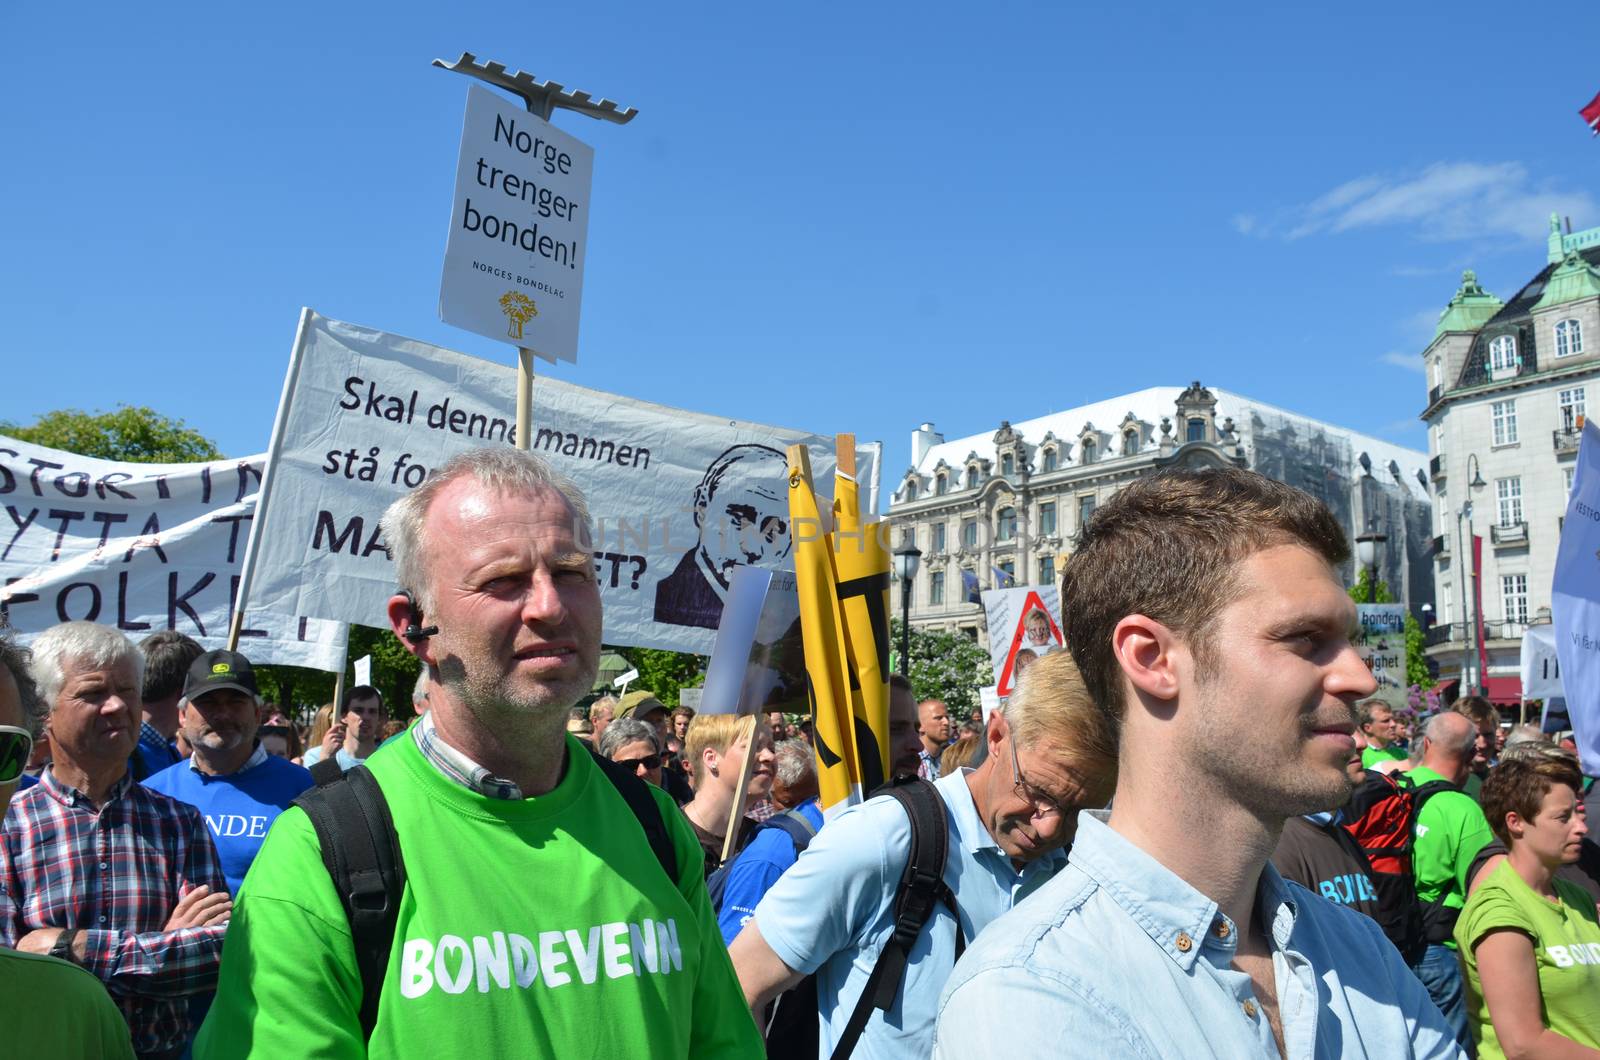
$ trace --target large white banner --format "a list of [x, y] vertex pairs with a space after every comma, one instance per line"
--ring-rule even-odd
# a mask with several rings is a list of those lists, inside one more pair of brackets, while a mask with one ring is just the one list
[[[159, 630], [177, 629], [211, 650], [225, 646], [265, 458], [260, 456], [198, 464], [138, 464], [88, 458], [0, 436], [0, 503], [8, 517], [0, 525], [0, 607], [23, 641], [62, 621], [87, 620], [114, 626], [136, 640]], [[303, 613], [250, 610], [238, 648], [254, 662], [300, 665], [334, 672], [344, 667], [346, 630], [343, 624], [305, 617]]]
[[1564, 696], [1557, 650], [1554, 625], [1540, 625], [1527, 628], [1524, 633], [1521, 648], [1521, 672], [1522, 698], [1526, 700], [1546, 700]]
[[1059, 590], [1052, 584], [983, 591], [981, 598], [985, 611], [990, 653], [996, 681], [995, 688], [997, 697], [1003, 699], [1010, 696], [1022, 671], [1041, 655], [1064, 648], [1064, 641], [1057, 617], [1060, 613]]
[[593, 148], [501, 97], [476, 85], [469, 87], [438, 309], [444, 322], [517, 346], [530, 348], [552, 360], [576, 360], [593, 160]]
[[1552, 614], [1562, 683], [1585, 774], [1600, 776], [1600, 462], [1600, 427], [1592, 418], [1585, 423], [1569, 501], [1558, 548], [1552, 590]]
[[[280, 421], [270, 499], [259, 543], [250, 606], [369, 624], [379, 624], [396, 583], [378, 522], [387, 506], [453, 455], [476, 446], [514, 444], [515, 369], [430, 345], [321, 317], [305, 311]], [[781, 428], [702, 415], [539, 377], [535, 383], [531, 448], [575, 480], [587, 496], [603, 600], [605, 642], [710, 654], [734, 569], [742, 565], [792, 569], [785, 446], [809, 444], [816, 482], [833, 482], [833, 439]], [[878, 447], [858, 446], [858, 473], [863, 483], [877, 483]], [[865, 503], [875, 508], [875, 486]]]

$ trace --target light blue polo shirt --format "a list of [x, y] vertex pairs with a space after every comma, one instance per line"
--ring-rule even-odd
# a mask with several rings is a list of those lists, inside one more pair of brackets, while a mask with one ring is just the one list
[[[900, 804], [886, 795], [847, 810], [823, 827], [794, 865], [776, 881], [756, 907], [754, 918], [764, 940], [789, 968], [816, 974], [820, 1015], [820, 1057], [829, 1058], [893, 929], [893, 904], [909, 854], [910, 823]], [[1067, 862], [1065, 851], [1054, 851], [1016, 871], [980, 820], [966, 781], [968, 768], [940, 779], [935, 785], [945, 803], [951, 838], [943, 877], [960, 906], [962, 934], [969, 944], [981, 930], [1043, 884]], [[925, 1058], [931, 1052], [938, 997], [954, 965], [956, 924], [941, 902], [911, 950], [906, 974], [888, 1014], [874, 1010], [853, 1055], [858, 1060]]]

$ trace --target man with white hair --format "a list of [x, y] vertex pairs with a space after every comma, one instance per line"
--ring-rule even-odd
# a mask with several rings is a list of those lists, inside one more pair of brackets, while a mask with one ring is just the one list
[[143, 655], [121, 632], [102, 625], [73, 621], [47, 630], [33, 642], [32, 676], [49, 710], [47, 726], [54, 759], [37, 784], [13, 800], [0, 837], [0, 942], [25, 952], [49, 954], [82, 966], [107, 985], [129, 1025], [135, 1051], [142, 1057], [178, 1056], [188, 1040], [187, 998], [214, 986], [230, 901], [215, 848], [197, 810], [134, 782], [127, 764], [139, 736]]
[[[458, 455], [385, 513], [382, 524], [399, 588], [388, 604], [389, 625], [429, 672], [429, 709], [410, 731], [279, 817], [252, 869], [230, 929], [216, 1001], [195, 1045], [196, 1057], [232, 1058], [245, 1047], [258, 1056], [449, 1056], [729, 1058], [759, 1055], [758, 1034], [743, 1003], [706, 894], [697, 839], [666, 793], [597, 757], [564, 730], [571, 707], [593, 686], [600, 652], [601, 606], [585, 499], [575, 486], [534, 453], [488, 446]], [[340, 875], [361, 841], [375, 868]], [[363, 820], [356, 824], [332, 811], [346, 795], [356, 798]]]
[[[1462, 1048], [1472, 1053], [1473, 1044], [1462, 973], [1453, 932], [1467, 896], [1471, 866], [1478, 853], [1495, 839], [1479, 803], [1461, 790], [1441, 790], [1423, 800], [1416, 813], [1413, 865], [1417, 897], [1423, 908], [1427, 947], [1413, 968], [1449, 1024]], [[1459, 789], [1468, 776], [1479, 747], [1478, 730], [1470, 716], [1448, 710], [1432, 716], [1425, 725], [1420, 766], [1402, 774], [1414, 787], [1441, 780]]]

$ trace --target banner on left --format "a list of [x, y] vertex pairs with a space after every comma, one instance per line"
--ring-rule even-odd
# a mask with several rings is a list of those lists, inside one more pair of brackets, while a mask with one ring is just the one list
[[[0, 606], [22, 642], [62, 621], [89, 620], [115, 627], [137, 640], [157, 630], [177, 629], [209, 649], [224, 648], [266, 457], [259, 456], [197, 464], [137, 464], [88, 458], [0, 436], [0, 504], [7, 516], [0, 524]], [[254, 662], [296, 665], [336, 672], [344, 666], [346, 626], [338, 621], [249, 611], [238, 648]]]

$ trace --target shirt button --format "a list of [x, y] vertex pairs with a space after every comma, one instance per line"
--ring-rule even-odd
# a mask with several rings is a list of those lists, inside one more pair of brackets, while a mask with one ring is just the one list
[[1225, 939], [1230, 935], [1231, 929], [1226, 921], [1219, 920], [1215, 927], [1215, 933], [1218, 938]]
[[99, 923], [106, 923], [108, 918], [104, 915], [99, 917]]
[[1242, 1003], [1242, 1008], [1246, 1016], [1253, 1020], [1257, 1014], [1257, 1007], [1253, 1000], [1247, 1000]]
[[1176, 947], [1180, 952], [1187, 953], [1193, 948], [1193, 940], [1185, 932], [1180, 932], [1177, 936], [1175, 942]]
[[99, 863], [99, 869], [102, 871], [106, 871], [108, 867], [108, 863], [103, 861]]

